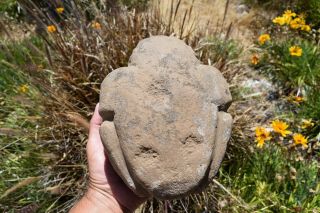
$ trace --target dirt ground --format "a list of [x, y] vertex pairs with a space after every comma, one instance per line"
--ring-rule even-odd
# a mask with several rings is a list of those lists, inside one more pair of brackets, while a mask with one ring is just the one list
[[[244, 47], [250, 46], [260, 32], [264, 30], [263, 28], [259, 29], [259, 25], [262, 20], [271, 16], [273, 14], [268, 14], [264, 11], [254, 8], [250, 8], [244, 4], [242, 4], [240, 0], [199, 0], [195, 1], [187, 0], [181, 0], [180, 7], [177, 15], [178, 23], [180, 23], [184, 16], [185, 11], [190, 9], [192, 6], [191, 20], [194, 20], [200, 30], [206, 30], [211, 29], [215, 30], [223, 28], [226, 29], [232, 24], [230, 36], [233, 39], [240, 41]], [[166, 0], [158, 1], [156, 0], [152, 3], [155, 5], [160, 4], [160, 8], [162, 8], [163, 13], [169, 13], [172, 0]], [[187, 28], [192, 26], [193, 21], [189, 21]], [[179, 1], [173, 1], [175, 7]]]

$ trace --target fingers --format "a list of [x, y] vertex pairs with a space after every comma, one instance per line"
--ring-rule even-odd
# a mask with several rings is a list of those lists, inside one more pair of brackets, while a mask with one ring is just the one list
[[99, 130], [102, 122], [103, 122], [102, 118], [99, 114], [98, 110], [99, 108], [99, 104], [97, 104], [93, 115], [90, 121], [89, 136], [87, 146], [87, 153], [89, 160], [94, 159], [98, 159], [103, 163], [104, 163], [105, 157], [104, 149], [103, 144], [102, 144]]

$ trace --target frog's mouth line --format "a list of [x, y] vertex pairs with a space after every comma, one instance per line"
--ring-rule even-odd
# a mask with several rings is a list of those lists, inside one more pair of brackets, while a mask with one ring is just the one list
[[[110, 110], [111, 111], [105, 111], [103, 112], [103, 116], [104, 120], [112, 122], [113, 121], [114, 121], [115, 112]], [[226, 103], [219, 106], [218, 107], [218, 111], [220, 111], [227, 112], [227, 111], [230, 106], [232, 102], [233, 101], [230, 101]]]
[[227, 112], [227, 111], [230, 106], [232, 102], [233, 101], [230, 101], [226, 103], [219, 106], [218, 107], [218, 111], [220, 111]]

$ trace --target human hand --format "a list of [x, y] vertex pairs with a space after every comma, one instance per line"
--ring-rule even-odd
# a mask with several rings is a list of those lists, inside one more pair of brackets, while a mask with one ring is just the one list
[[89, 138], [87, 145], [87, 154], [89, 170], [89, 184], [88, 189], [85, 195], [71, 210], [71, 212], [132, 212], [141, 204], [146, 200], [137, 196], [128, 188], [114, 170], [111, 165], [106, 154], [100, 137], [99, 130], [102, 120], [101, 116], [99, 115], [98, 108], [99, 104], [97, 104], [92, 118], [90, 122]]

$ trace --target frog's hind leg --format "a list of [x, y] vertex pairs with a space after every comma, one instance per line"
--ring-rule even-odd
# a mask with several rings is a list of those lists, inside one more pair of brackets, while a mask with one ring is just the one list
[[114, 122], [110, 121], [104, 121], [101, 126], [100, 129], [100, 134], [110, 162], [116, 172], [130, 189], [136, 193], [140, 196], [144, 197], [148, 196], [148, 193], [142, 188], [135, 183], [132, 179], [130, 174], [129, 173], [122, 151], [116, 131], [115, 127]]
[[221, 111], [218, 112], [217, 121], [217, 125], [215, 135], [215, 143], [213, 148], [211, 168], [210, 167], [209, 178], [211, 179], [215, 176], [218, 171], [219, 168], [226, 151], [227, 144], [229, 140], [231, 135], [232, 123], [232, 119], [231, 115], [225, 112]]

